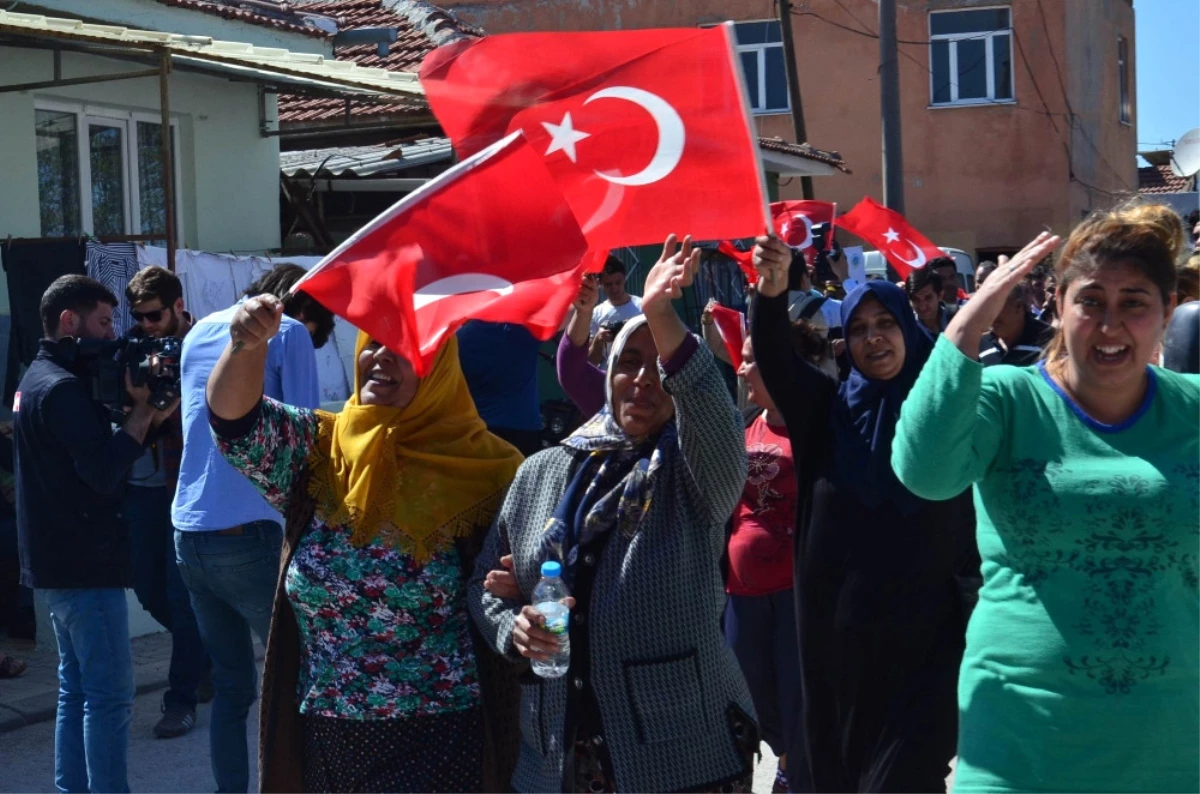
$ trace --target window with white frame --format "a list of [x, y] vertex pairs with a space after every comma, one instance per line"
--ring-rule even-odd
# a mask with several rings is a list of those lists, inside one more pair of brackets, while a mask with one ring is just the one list
[[1132, 122], [1132, 109], [1129, 86], [1128, 40], [1124, 37], [1118, 37], [1118, 75], [1119, 97], [1119, 121], [1128, 124]]
[[[160, 120], [154, 115], [38, 101], [35, 112], [37, 166], [42, 236], [71, 236], [83, 233], [105, 236], [164, 234], [166, 230], [166, 206], [163, 173]], [[178, 125], [171, 123], [171, 143], [176, 166], [173, 182], [178, 197]]]
[[778, 20], [738, 22], [734, 25], [738, 52], [745, 77], [752, 111], [761, 114], [790, 112], [790, 103], [780, 24]]
[[931, 12], [929, 16], [931, 91], [932, 105], [979, 104], [1012, 101], [1014, 97], [1011, 13], [1007, 7]]

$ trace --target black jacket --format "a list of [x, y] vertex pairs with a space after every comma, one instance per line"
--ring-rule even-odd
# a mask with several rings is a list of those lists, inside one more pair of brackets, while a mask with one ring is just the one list
[[1053, 336], [1053, 327], [1037, 319], [1031, 314], [1027, 313], [1023, 330], [1016, 343], [1007, 349], [1002, 345], [994, 333], [989, 333], [983, 337], [980, 350], [980, 361], [984, 367], [1001, 364], [1016, 366], [1031, 366], [1040, 359], [1043, 349]]
[[124, 430], [113, 431], [106, 408], [91, 399], [88, 384], [71, 372], [52, 341], [42, 340], [37, 356], [22, 378], [14, 405], [15, 484], [22, 585], [34, 588], [123, 588], [131, 585], [129, 536], [120, 512], [122, 487], [126, 475], [144, 448]]

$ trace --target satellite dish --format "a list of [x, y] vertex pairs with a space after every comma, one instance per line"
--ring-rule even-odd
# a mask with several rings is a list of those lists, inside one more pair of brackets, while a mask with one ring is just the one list
[[1200, 171], [1200, 128], [1195, 128], [1184, 134], [1177, 142], [1172, 156], [1171, 165], [1172, 171], [1176, 176], [1189, 177]]

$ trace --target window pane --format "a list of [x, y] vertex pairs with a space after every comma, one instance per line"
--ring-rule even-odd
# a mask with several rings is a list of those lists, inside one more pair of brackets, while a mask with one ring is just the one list
[[789, 108], [788, 95], [788, 88], [785, 63], [782, 47], [767, 47], [765, 51], [766, 91], [766, 99], [765, 108], [771, 110], [785, 110]]
[[767, 22], [766, 41], [769, 43], [782, 43], [781, 26], [779, 21]]
[[88, 129], [92, 188], [92, 209], [93, 233], [98, 236], [107, 235], [120, 235], [126, 233], [125, 216], [125, 191], [123, 151], [123, 131], [119, 128], [92, 124]]
[[79, 180], [77, 122], [74, 114], [37, 110], [35, 114], [36, 148], [41, 224], [41, 235], [46, 236], [72, 236], [80, 233], [80, 191]]
[[987, 99], [987, 81], [986, 42], [982, 38], [956, 41], [958, 72], [958, 99]]
[[972, 33], [982, 33], [1009, 28], [1009, 9], [984, 9], [978, 10], [931, 13], [930, 18], [931, 35], [942, 35]]
[[949, 54], [949, 41], [932, 41], [931, 46], [931, 59], [933, 76], [932, 80], [933, 86], [933, 103], [947, 103], [951, 101]]
[[[137, 128], [139, 201], [140, 210], [141, 234], [166, 233], [166, 202], [163, 177], [160, 125], [155, 123], [138, 121]], [[172, 151], [177, 154], [177, 144], [174, 127], [171, 131], [171, 141]]]
[[1008, 34], [993, 37], [993, 63], [995, 94], [994, 99], [1013, 99], [1012, 78], [1012, 61], [1011, 40]]
[[[771, 22], [745, 22], [735, 23], [736, 40], [739, 45], [757, 44], [764, 43], [768, 40], [768, 34]], [[775, 41], [779, 41], [777, 29], [776, 36]]]
[[762, 99], [759, 95], [758, 56], [758, 51], [740, 53], [744, 73], [746, 81], [747, 94], [749, 98], [752, 109], [759, 110], [763, 108]]

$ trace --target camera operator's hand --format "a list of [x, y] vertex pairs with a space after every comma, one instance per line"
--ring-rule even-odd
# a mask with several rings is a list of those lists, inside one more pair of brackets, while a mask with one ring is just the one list
[[273, 295], [260, 295], [246, 300], [240, 305], [230, 324], [230, 332], [235, 351], [252, 350], [263, 346], [279, 332], [283, 310], [283, 302]]
[[596, 365], [603, 361], [607, 352], [608, 348], [614, 337], [611, 331], [607, 328], [602, 327], [597, 332], [595, 336], [591, 339], [589, 351], [589, 360]]

